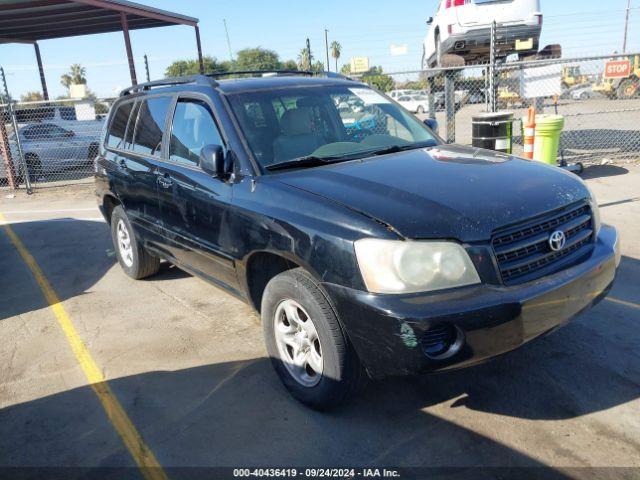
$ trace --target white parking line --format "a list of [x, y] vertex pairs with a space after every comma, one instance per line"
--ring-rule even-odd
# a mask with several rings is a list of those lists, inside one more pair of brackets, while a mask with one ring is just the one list
[[[84, 221], [89, 221], [99, 223], [105, 222], [104, 217], [91, 217], [73, 216], [75, 217], [60, 218], [38, 219], [21, 219], [13, 220], [9, 221], [8, 219], [0, 220], [0, 225], [13, 224], [27, 223], [34, 222], [45, 222]], [[0, 215], [4, 215], [4, 213], [0, 211]]]
[[6, 211], [2, 211], [3, 215], [12, 214], [33, 214], [62, 213], [70, 213], [77, 212], [94, 211], [98, 211], [98, 207], [93, 207], [91, 208], [65, 209], [53, 210], [24, 210]]

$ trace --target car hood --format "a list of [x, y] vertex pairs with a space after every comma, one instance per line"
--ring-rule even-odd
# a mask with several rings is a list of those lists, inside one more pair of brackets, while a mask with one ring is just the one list
[[591, 197], [581, 180], [564, 170], [494, 152], [467, 147], [446, 145], [330, 165], [278, 175], [281, 182], [331, 200], [385, 224], [405, 238], [449, 238], [467, 242], [487, 240], [495, 230]]

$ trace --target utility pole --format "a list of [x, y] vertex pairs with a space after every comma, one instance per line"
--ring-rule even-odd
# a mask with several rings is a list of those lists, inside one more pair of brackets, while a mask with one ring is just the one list
[[145, 53], [144, 57], [144, 60], [146, 76], [147, 82], [150, 82], [150, 75], [148, 59], [147, 55]]
[[307, 57], [308, 64], [307, 66], [308, 70], [311, 70], [312, 69], [312, 65], [311, 50], [310, 42], [309, 38], [306, 39]]
[[326, 57], [326, 70], [329, 71], [330, 71], [329, 59], [329, 52], [328, 35], [328, 31], [329, 30], [325, 29], [325, 37]]
[[630, 13], [631, 5], [631, 0], [628, 0], [628, 5], [627, 5], [625, 21], [623, 46], [622, 53], [626, 53], [627, 46], [628, 30], [628, 26]]
[[223, 19], [223, 22], [225, 30], [227, 44], [230, 61], [232, 62], [234, 61], [231, 46], [230, 39], [228, 31], [226, 19]]

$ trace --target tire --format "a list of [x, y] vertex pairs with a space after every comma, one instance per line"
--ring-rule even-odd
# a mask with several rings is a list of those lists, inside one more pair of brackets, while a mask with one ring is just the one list
[[425, 111], [423, 107], [422, 106], [418, 106], [417, 110], [417, 114], [424, 114]]
[[616, 90], [618, 99], [624, 99], [626, 100], [635, 98], [640, 92], [640, 79], [635, 78], [629, 78], [622, 81]]
[[584, 92], [580, 94], [580, 100], [588, 100], [589, 98], [589, 94], [585, 92]]
[[[304, 269], [299, 268], [278, 274], [267, 284], [262, 298], [261, 313], [263, 329], [267, 350], [275, 370], [286, 388], [294, 398], [313, 409], [328, 410], [343, 404], [358, 390], [365, 376], [359, 360], [325, 294], [310, 275]], [[299, 353], [307, 349], [307, 358], [296, 367], [293, 358], [297, 356], [292, 346], [281, 340], [284, 336], [295, 344], [300, 335], [304, 338], [297, 344]], [[293, 316], [289, 313], [293, 310], [297, 313]], [[322, 367], [318, 373], [318, 362]]]
[[93, 143], [89, 145], [88, 150], [88, 158], [87, 156], [88, 163], [92, 164], [97, 156], [98, 156], [99, 150], [99, 146], [97, 143]]
[[[40, 160], [38, 156], [34, 154], [25, 154], [25, 162], [30, 181], [34, 182], [41, 178], [43, 174], [42, 165]], [[20, 176], [23, 177], [23, 175]]]
[[436, 67], [441, 67], [442, 65], [442, 52], [440, 35], [438, 32], [435, 37], [435, 47], [436, 63]]
[[[127, 275], [136, 280], [148, 277], [158, 272], [160, 264], [159, 258], [153, 256], [146, 251], [136, 237], [130, 222], [122, 206], [116, 206], [111, 215], [111, 229], [113, 245], [120, 265]], [[128, 242], [129, 248], [126, 248], [124, 244]], [[123, 231], [126, 235], [127, 241], [123, 236]]]

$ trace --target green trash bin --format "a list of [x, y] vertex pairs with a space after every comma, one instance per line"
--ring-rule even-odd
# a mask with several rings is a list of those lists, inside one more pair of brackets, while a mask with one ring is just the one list
[[534, 146], [534, 160], [551, 165], [557, 165], [558, 152], [560, 143], [560, 138], [564, 125], [564, 117], [560, 115], [551, 115], [541, 114], [536, 116], [536, 134]]

